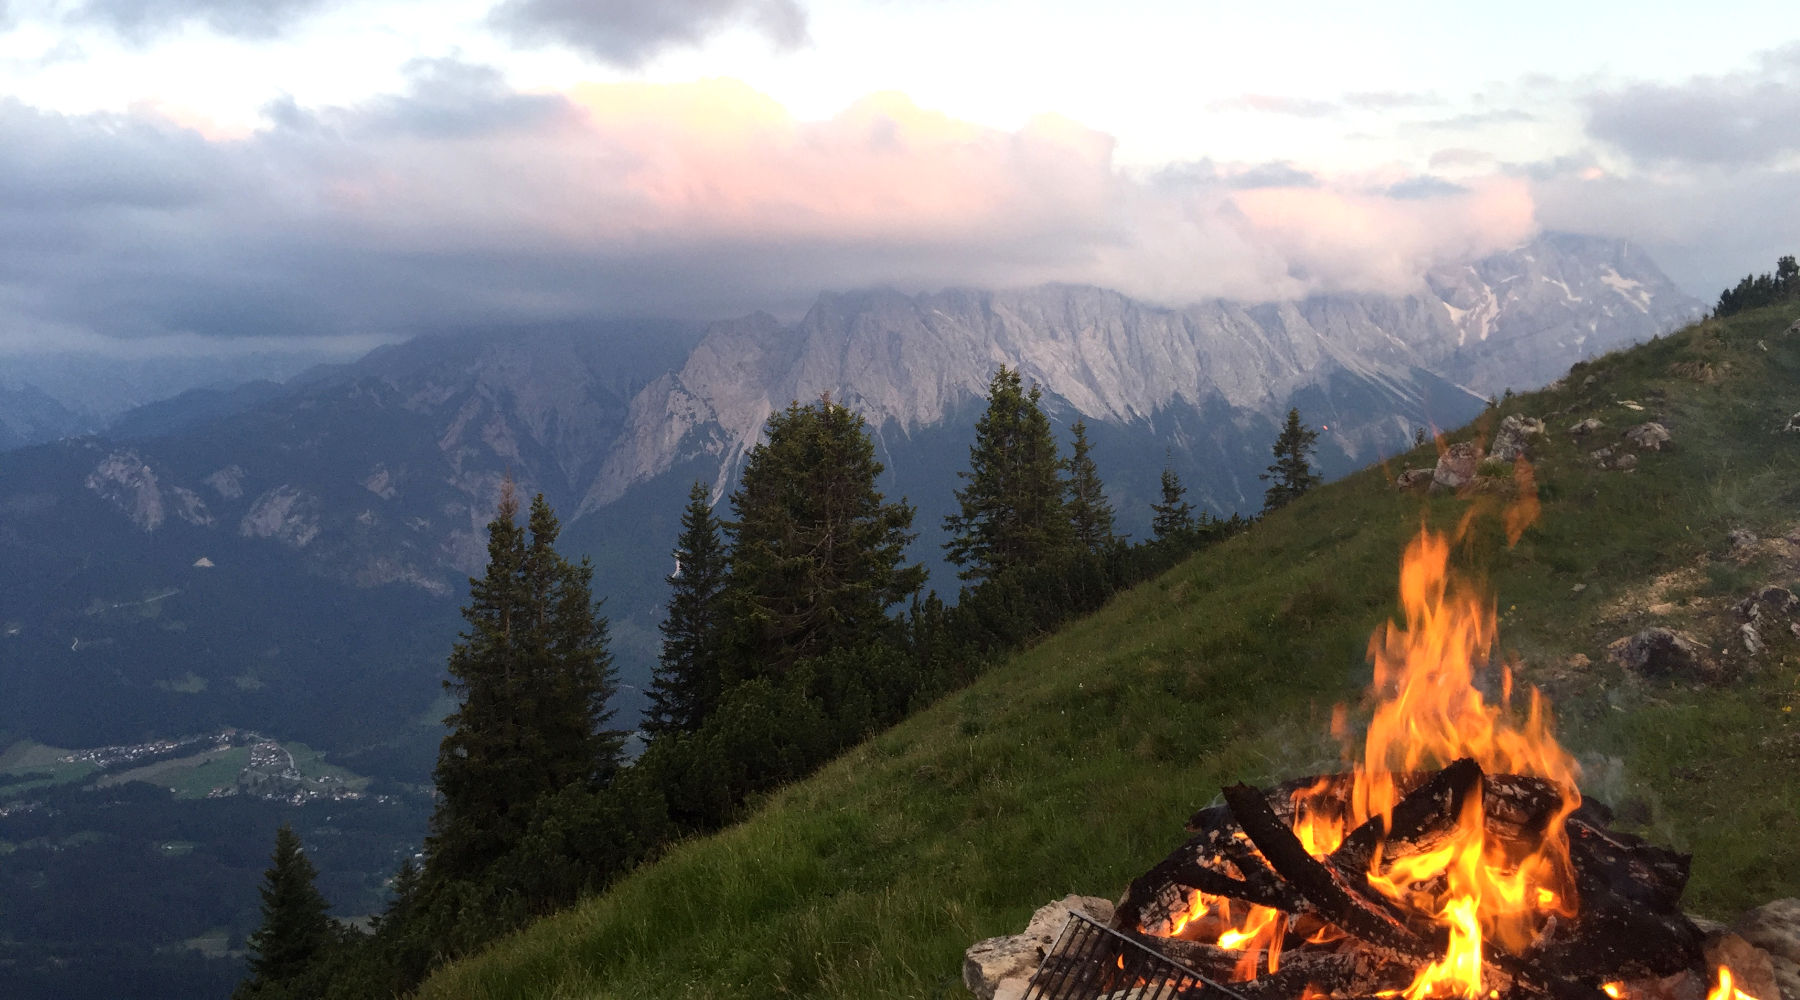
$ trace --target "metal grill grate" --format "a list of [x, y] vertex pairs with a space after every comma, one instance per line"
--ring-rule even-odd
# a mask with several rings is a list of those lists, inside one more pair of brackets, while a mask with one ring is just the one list
[[1242, 995], [1161, 954], [1138, 941], [1117, 932], [1076, 911], [1070, 911], [1070, 919], [1028, 985], [1024, 1000], [1201, 1000], [1246, 1000]]

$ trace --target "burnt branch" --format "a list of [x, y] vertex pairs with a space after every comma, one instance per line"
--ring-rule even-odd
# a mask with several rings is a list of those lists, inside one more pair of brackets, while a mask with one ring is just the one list
[[1279, 819], [1260, 790], [1245, 783], [1225, 788], [1223, 795], [1240, 825], [1275, 871], [1290, 883], [1325, 918], [1349, 934], [1369, 944], [1416, 961], [1434, 961], [1434, 950], [1391, 914], [1364, 897], [1344, 873], [1310, 856], [1292, 830]]

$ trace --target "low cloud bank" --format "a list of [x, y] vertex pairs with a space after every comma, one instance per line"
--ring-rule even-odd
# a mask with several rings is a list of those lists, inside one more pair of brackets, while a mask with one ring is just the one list
[[210, 139], [151, 106], [121, 115], [64, 116], [0, 100], [0, 222], [13, 237], [0, 247], [0, 340], [60, 329], [84, 336], [394, 336], [460, 326], [619, 315], [725, 316], [759, 308], [794, 311], [820, 290], [886, 283], [906, 288], [1089, 281], [1169, 304], [1220, 296], [1257, 301], [1324, 292], [1410, 290], [1427, 267], [1515, 246], [1535, 230], [1531, 182], [1497, 175], [1448, 181], [1391, 172], [1329, 178], [1285, 164], [1181, 164], [1146, 177], [1117, 167], [1111, 137], [1062, 118], [1040, 117], [1013, 131], [992, 129], [917, 107], [901, 95], [872, 95], [824, 121], [799, 121], [768, 97], [729, 79], [679, 85], [607, 84], [548, 94], [518, 93], [483, 67], [433, 60], [415, 65], [406, 91], [343, 108], [269, 107], [266, 127], [244, 137]]

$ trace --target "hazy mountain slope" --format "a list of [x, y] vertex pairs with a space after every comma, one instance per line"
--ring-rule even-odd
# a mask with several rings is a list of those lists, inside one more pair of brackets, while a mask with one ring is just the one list
[[[1336, 767], [1337, 752], [1325, 735], [1332, 701], [1354, 701], [1369, 678], [1364, 657], [1371, 629], [1394, 614], [1398, 554], [1424, 517], [1450, 529], [1477, 500], [1396, 492], [1387, 469], [1373, 468], [1322, 488], [1242, 535], [1133, 591], [765, 803], [747, 823], [682, 845], [606, 893], [438, 973], [420, 996], [461, 1000], [559, 996], [959, 998], [962, 949], [985, 936], [1018, 932], [1034, 907], [1072, 892], [1111, 896], [1184, 839], [1183, 819], [1233, 780], [1268, 781]], [[1791, 583], [1800, 573], [1793, 484], [1800, 475], [1800, 435], [1783, 433], [1800, 373], [1800, 338], [1780, 335], [1794, 315], [1767, 310], [1701, 326], [1593, 364], [1558, 389], [1505, 400], [1499, 411], [1547, 417], [1552, 431], [1534, 457], [1544, 512], [1513, 550], [1488, 518], [1462, 550], [1462, 563], [1491, 573], [1503, 650], [1518, 654], [1522, 679], [1544, 686], [1556, 707], [1563, 741], [1585, 761], [1587, 790], [1621, 809], [1622, 827], [1695, 853], [1686, 908], [1720, 920], [1791, 891], [1800, 876], [1800, 849], [1786, 831], [1800, 802], [1800, 772], [1780, 765], [1800, 739], [1792, 708], [1800, 642], [1777, 629], [1765, 654], [1745, 654], [1730, 605], [1765, 582]], [[1714, 686], [1639, 680], [1604, 660], [1609, 641], [1665, 619], [1699, 631], [1733, 680]], [[1660, 420], [1675, 436], [1671, 450], [1643, 452], [1634, 472], [1600, 468], [1587, 453], [1645, 419]], [[1573, 437], [1566, 428], [1591, 415], [1607, 424], [1603, 439]], [[1729, 533], [1740, 528], [1773, 541], [1734, 553]], [[1395, 464], [1430, 464], [1429, 446]], [[1472, 426], [1452, 440], [1488, 437]]]
[[28, 384], [12, 386], [0, 383], [0, 451], [51, 441], [88, 430], [88, 422], [36, 387]]

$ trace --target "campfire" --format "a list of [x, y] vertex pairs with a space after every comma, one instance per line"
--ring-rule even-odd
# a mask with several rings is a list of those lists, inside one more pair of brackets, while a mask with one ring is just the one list
[[[1538, 690], [1515, 691], [1510, 668], [1488, 678], [1497, 629], [1493, 603], [1478, 585], [1451, 570], [1451, 539], [1423, 529], [1404, 555], [1399, 583], [1405, 620], [1379, 629], [1370, 642], [1376, 706], [1360, 738], [1353, 739], [1341, 707], [1332, 728], [1345, 744], [1346, 770], [1263, 788], [1238, 783], [1187, 822], [1192, 838], [1128, 887], [1107, 928], [1075, 918], [1038, 969], [1027, 996], [1066, 998], [1236, 997], [1242, 1000], [1310, 1000], [1399, 997], [1408, 1000], [1756, 1000], [1733, 986], [1729, 968], [1708, 968], [1703, 935], [1679, 907], [1690, 858], [1609, 828], [1610, 811], [1577, 790], [1578, 765], [1554, 738], [1550, 710]], [[1523, 524], [1508, 518], [1514, 538]]]

